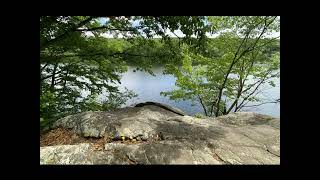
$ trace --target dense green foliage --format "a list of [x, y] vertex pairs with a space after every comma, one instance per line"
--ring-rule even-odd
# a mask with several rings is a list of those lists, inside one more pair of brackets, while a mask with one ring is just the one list
[[[127, 99], [135, 96], [134, 92], [128, 91], [120, 92], [117, 87], [116, 83], [120, 83], [120, 75], [127, 70], [127, 65], [134, 65], [138, 67], [138, 70], [144, 70], [151, 73], [150, 69], [153, 64], [157, 64], [174, 59], [176, 52], [173, 51], [175, 43], [172, 40], [166, 33], [167, 28], [172, 31], [179, 29], [187, 36], [179, 40], [191, 44], [197, 39], [205, 40], [205, 32], [210, 31], [204, 22], [206, 17], [192, 17], [186, 16], [172, 17], [160, 16], [162, 17], [140, 16], [111, 16], [107, 17], [105, 22], [101, 21], [102, 17], [88, 16], [58, 17], [48, 16], [44, 16], [40, 18], [40, 89], [40, 114], [43, 124], [47, 123], [69, 114], [90, 110], [106, 110], [118, 107], [124, 103]], [[110, 33], [116, 36], [123, 35], [122, 39], [112, 39], [103, 37], [105, 33]], [[80, 93], [84, 90], [88, 91], [90, 96], [85, 96]], [[155, 34], [161, 38], [157, 40], [150, 40]], [[101, 93], [105, 96], [102, 100], [97, 98]], [[198, 38], [191, 38], [194, 33]], [[134, 24], [134, 22], [139, 22], [139, 24]], [[202, 47], [198, 45], [194, 48]]]
[[173, 74], [177, 77], [176, 85], [180, 88], [170, 92], [163, 92], [162, 94], [176, 100], [183, 99], [183, 100], [190, 99], [194, 101], [199, 101], [203, 108], [205, 115], [210, 116], [219, 116], [233, 111], [235, 112], [241, 110], [249, 102], [259, 101], [260, 99], [256, 96], [261, 86], [266, 83], [274, 86], [272, 78], [280, 76], [279, 69], [280, 58], [279, 55], [279, 39], [275, 38], [263, 38], [267, 33], [279, 31], [279, 20], [275, 17], [210, 17], [209, 20], [216, 30], [221, 32], [220, 36], [207, 42], [203, 51], [196, 51], [191, 47], [187, 45], [182, 45], [181, 58], [182, 66], [167, 65], [166, 73]]
[[[180, 16], [174, 17], [162, 16], [158, 17], [144, 16], [108, 16], [104, 22], [101, 17], [91, 16], [55, 17], [43, 15], [40, 19], [40, 107], [41, 123], [44, 125], [66, 115], [89, 110], [96, 111], [113, 109], [122, 106], [128, 99], [136, 96], [131, 90], [119, 91], [117, 85], [120, 81], [122, 73], [127, 71], [128, 65], [136, 66], [138, 70], [146, 71], [153, 75], [151, 69], [153, 65], [165, 65], [165, 73], [172, 74], [177, 78], [176, 85], [180, 88], [170, 92], [161, 93], [175, 100], [191, 100], [200, 102], [207, 116], [217, 116], [242, 109], [248, 101], [260, 101], [256, 96], [260, 87], [267, 82], [273, 85], [272, 78], [279, 76], [279, 39], [273, 38], [266, 38], [265, 35], [273, 31], [279, 32], [279, 19], [275, 17], [224, 17]], [[180, 30], [185, 36], [170, 37], [165, 31], [171, 31]], [[215, 38], [208, 38], [205, 33], [221, 33]], [[112, 34], [123, 38], [105, 38], [106, 33]], [[89, 95], [81, 94], [85, 90]]]

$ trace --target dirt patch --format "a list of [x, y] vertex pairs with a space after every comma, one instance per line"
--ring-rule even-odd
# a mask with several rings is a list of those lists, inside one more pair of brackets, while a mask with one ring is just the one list
[[100, 151], [104, 150], [104, 145], [111, 142], [129, 144], [134, 144], [144, 142], [142, 141], [138, 141], [134, 139], [132, 140], [114, 140], [106, 138], [95, 138], [89, 137], [89, 138], [78, 135], [74, 132], [71, 130], [63, 128], [58, 128], [50, 131], [44, 134], [40, 135], [40, 147], [46, 146], [63, 145], [72, 145], [82, 143], [91, 143], [92, 145], [93, 150], [97, 150]]
[[40, 135], [40, 146], [44, 146], [63, 145], [71, 145], [81, 143], [94, 143], [103, 140], [102, 138], [85, 138], [78, 135], [72, 131], [67, 129], [62, 128], [58, 128], [53, 130], [52, 130], [42, 135]]

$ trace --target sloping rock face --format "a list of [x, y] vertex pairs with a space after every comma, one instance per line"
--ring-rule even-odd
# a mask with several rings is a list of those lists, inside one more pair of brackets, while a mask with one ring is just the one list
[[59, 120], [53, 125], [53, 129], [58, 128], [62, 128], [69, 129], [80, 136], [87, 137], [103, 138], [105, 142], [102, 150], [95, 150], [92, 143], [83, 143], [67, 145], [57, 145], [40, 147], [40, 164], [151, 164], [280, 164], [280, 120], [269, 116], [248, 112], [239, 112], [215, 118], [209, 118], [201, 119], [185, 115], [181, 115], [181, 110], [177, 113], [173, 112], [176, 108], [169, 110], [155, 104], [149, 104], [119, 109], [107, 112], [86, 112], [66, 117]]

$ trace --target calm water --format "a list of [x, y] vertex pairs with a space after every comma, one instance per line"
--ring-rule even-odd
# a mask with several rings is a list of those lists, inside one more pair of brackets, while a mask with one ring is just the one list
[[[202, 107], [199, 103], [195, 102], [193, 105], [191, 101], [178, 101], [170, 100], [169, 97], [160, 96], [160, 92], [165, 91], [169, 91], [176, 88], [175, 83], [176, 78], [171, 75], [162, 75], [163, 68], [159, 67], [153, 69], [153, 71], [156, 76], [152, 76], [146, 72], [137, 71], [133, 73], [134, 67], [129, 67], [128, 72], [124, 73], [121, 80], [120, 89], [123, 90], [126, 86], [129, 90], [133, 90], [139, 97], [129, 100], [125, 106], [129, 106], [135, 103], [143, 102], [148, 101], [153, 101], [162, 103], [177, 107], [190, 115], [193, 115], [198, 112], [203, 113]], [[251, 111], [260, 113], [270, 115], [274, 117], [280, 117], [280, 104], [269, 103], [256, 107], [247, 108], [241, 111]], [[263, 98], [266, 102], [269, 101], [280, 98], [280, 88], [279, 79], [275, 79], [276, 87], [268, 86], [263, 87], [264, 90], [259, 96]], [[254, 104], [259, 104], [257, 103], [251, 103]], [[246, 105], [250, 105], [249, 103]]]

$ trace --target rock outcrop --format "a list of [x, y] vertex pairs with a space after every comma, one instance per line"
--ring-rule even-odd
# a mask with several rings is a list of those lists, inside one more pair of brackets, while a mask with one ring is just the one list
[[58, 144], [40, 147], [40, 164], [151, 164], [280, 164], [280, 120], [269, 116], [248, 112], [239, 112], [215, 118], [207, 118], [201, 119], [185, 115], [182, 111], [166, 105], [145, 103], [141, 104], [136, 107], [129, 107], [107, 112], [85, 112], [65, 117], [55, 122], [52, 128], [56, 129], [60, 128], [67, 129], [79, 136], [83, 138], [97, 138], [102, 145], [100, 149], [95, 148], [95, 142], [83, 142], [64, 144]]

